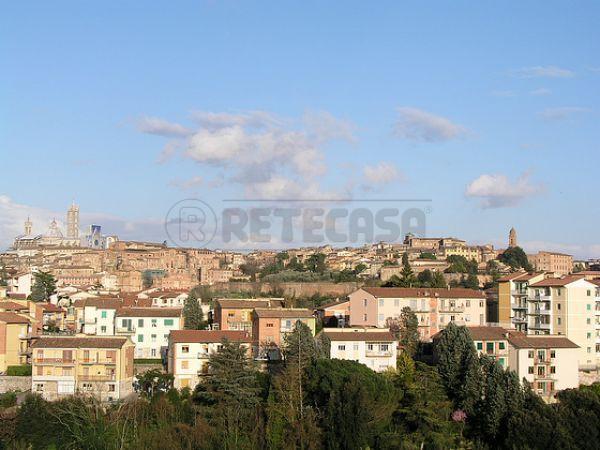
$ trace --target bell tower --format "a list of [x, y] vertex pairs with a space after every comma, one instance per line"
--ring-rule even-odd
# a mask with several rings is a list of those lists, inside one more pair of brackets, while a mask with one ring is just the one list
[[28, 217], [24, 224], [24, 228], [25, 234], [26, 236], [30, 236], [32, 233], [32, 223], [29, 216]]
[[509, 239], [508, 246], [509, 248], [513, 247], [517, 247], [517, 237], [516, 230], [513, 228], [512, 227], [509, 233]]
[[79, 206], [73, 202], [67, 213], [67, 238], [79, 238]]

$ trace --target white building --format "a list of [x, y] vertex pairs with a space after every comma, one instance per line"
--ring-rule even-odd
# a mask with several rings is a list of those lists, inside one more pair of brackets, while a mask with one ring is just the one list
[[341, 329], [325, 329], [321, 332], [331, 340], [330, 351], [331, 358], [357, 361], [378, 372], [384, 371], [390, 368], [396, 368], [397, 352], [398, 341], [388, 329], [346, 328]]
[[115, 318], [116, 312], [122, 305], [121, 300], [116, 298], [87, 298], [75, 301], [74, 306], [76, 314], [77, 331], [87, 335], [110, 336], [115, 335]]
[[174, 330], [181, 330], [183, 326], [182, 308], [174, 308], [135, 307], [128, 307], [119, 309], [116, 315], [116, 335], [130, 335], [135, 345], [135, 358], [161, 358], [169, 343], [169, 335]]
[[193, 389], [205, 374], [209, 373], [209, 356], [219, 350], [224, 340], [242, 343], [248, 350], [249, 356], [251, 352], [251, 337], [246, 331], [234, 331], [182, 330], [171, 332], [169, 336], [168, 353], [168, 372], [174, 376], [174, 387], [178, 389], [188, 387]]
[[34, 277], [32, 272], [21, 272], [12, 276], [8, 281], [8, 290], [10, 293], [19, 294], [26, 296], [30, 296], [34, 281]]

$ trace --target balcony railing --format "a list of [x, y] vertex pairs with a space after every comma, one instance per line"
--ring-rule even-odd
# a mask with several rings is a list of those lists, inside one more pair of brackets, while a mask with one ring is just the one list
[[516, 296], [520, 296], [527, 295], [527, 290], [512, 290], [510, 291], [511, 295]]
[[116, 381], [116, 376], [115, 374], [111, 374], [109, 375], [81, 375], [77, 378], [81, 381]]
[[34, 358], [34, 362], [38, 364], [64, 364], [73, 365], [75, 362], [75, 360], [71, 358], [72, 359], [54, 358]]
[[391, 357], [393, 354], [391, 350], [385, 351], [381, 351], [373, 350], [371, 351], [367, 350], [365, 354], [366, 357]]
[[96, 358], [83, 358], [79, 360], [81, 364], [107, 364], [111, 365], [112, 364], [116, 364], [116, 362], [114, 359]]
[[134, 327], [123, 327], [117, 326], [116, 328], [116, 332], [119, 333], [126, 333], [133, 334], [136, 332], [136, 328]]

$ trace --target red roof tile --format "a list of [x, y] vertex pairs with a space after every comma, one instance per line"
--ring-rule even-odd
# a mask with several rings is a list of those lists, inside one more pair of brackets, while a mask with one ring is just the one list
[[170, 342], [175, 343], [218, 343], [227, 340], [233, 342], [251, 342], [251, 339], [248, 333], [244, 331], [218, 330], [172, 330], [169, 335]]

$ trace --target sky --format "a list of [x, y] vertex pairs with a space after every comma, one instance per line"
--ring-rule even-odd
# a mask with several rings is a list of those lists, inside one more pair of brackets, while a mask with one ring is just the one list
[[[368, 199], [425, 211], [427, 236], [456, 236], [471, 242], [506, 246], [509, 228], [516, 227], [519, 242], [527, 251], [552, 250], [574, 254], [577, 258], [600, 257], [599, 210], [594, 199], [600, 157], [600, 3], [595, 1], [493, 1], [261, 2], [227, 0], [154, 2], [126, 1], [84, 2], [3, 2], [0, 26], [0, 247], [7, 247], [22, 230], [25, 217], [32, 217], [35, 232], [43, 233], [54, 216], [64, 225], [66, 208], [75, 200], [81, 207], [81, 229], [98, 222], [106, 233], [130, 239], [163, 241], [169, 237], [164, 222], [173, 206], [183, 199], [200, 199], [219, 213], [233, 198], [241, 208], [266, 205], [255, 200], [279, 200], [278, 205], [333, 207], [358, 208]], [[376, 210], [381, 203], [370, 202], [368, 208]], [[210, 246], [227, 246], [217, 239]]]

